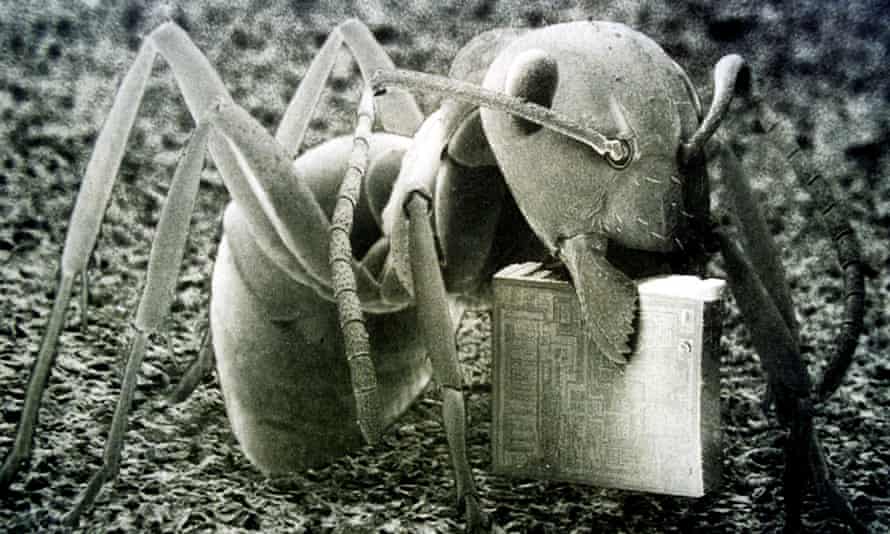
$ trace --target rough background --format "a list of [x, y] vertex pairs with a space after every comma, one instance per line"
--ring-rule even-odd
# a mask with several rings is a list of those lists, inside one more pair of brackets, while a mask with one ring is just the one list
[[[21, 408], [23, 391], [55, 289], [57, 264], [73, 201], [94, 140], [116, 88], [144, 34], [170, 16], [184, 27], [217, 68], [238, 102], [272, 128], [328, 31], [350, 15], [364, 19], [400, 66], [443, 74], [460, 46], [482, 30], [505, 25], [528, 27], [591, 17], [626, 22], [652, 36], [687, 69], [707, 103], [710, 99], [710, 68], [723, 53], [741, 52], [753, 66], [757, 87], [781, 113], [791, 118], [850, 204], [853, 226], [859, 232], [869, 273], [866, 331], [847, 381], [816, 419], [839, 485], [876, 532], [889, 531], [890, 393], [887, 311], [890, 201], [886, 147], [890, 134], [887, 7], [883, 1], [704, 2], [510, 1], [365, 0], [352, 7], [318, 1], [208, 1], [204, 2], [0, 1], [0, 427], [0, 455], [8, 451]], [[189, 401], [173, 408], [162, 401], [189, 361], [200, 335], [220, 213], [227, 197], [208, 168], [173, 314], [144, 363], [118, 481], [107, 486], [81, 524], [87, 531], [340, 531], [452, 531], [463, 525], [453, 510], [454, 494], [437, 393], [431, 392], [393, 429], [380, 447], [359, 452], [327, 468], [273, 483], [262, 478], [239, 451], [226, 422], [216, 379], [210, 376]], [[74, 302], [43, 408], [31, 466], [0, 500], [0, 529], [15, 532], [52, 530], [97, 466], [118, 389], [129, 319], [138, 297], [160, 200], [192, 124], [166, 67], [158, 61], [93, 259], [89, 325], [81, 333], [78, 304]], [[460, 340], [469, 383], [470, 453], [486, 508], [510, 531], [738, 532], [773, 531], [781, 522], [781, 431], [757, 407], [765, 382], [733, 304], [723, 340], [722, 405], [725, 428], [724, 486], [700, 501], [553, 483], [509, 480], [489, 475], [490, 327], [486, 313], [474, 313], [462, 325]], [[807, 195], [782, 171], [766, 179], [757, 173], [758, 140], [742, 120], [728, 125], [765, 196], [769, 222], [779, 239], [802, 324], [808, 359], [817, 373], [840, 321], [840, 273]], [[308, 140], [311, 145], [350, 128], [358, 86], [354, 70], [345, 56], [335, 73]], [[805, 522], [813, 531], [845, 532], [810, 495]], [[435, 108], [435, 98], [422, 98], [427, 112]]]

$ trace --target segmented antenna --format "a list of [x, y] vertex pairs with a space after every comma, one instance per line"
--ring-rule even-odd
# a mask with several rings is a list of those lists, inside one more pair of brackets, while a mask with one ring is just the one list
[[331, 267], [333, 292], [337, 302], [341, 330], [344, 336], [346, 357], [348, 362], [355, 401], [359, 428], [366, 441], [372, 444], [378, 442], [383, 430], [381, 405], [379, 400], [375, 368], [371, 358], [369, 336], [357, 291], [356, 279], [353, 269], [353, 256], [350, 236], [363, 178], [369, 162], [369, 139], [374, 120], [373, 92], [368, 89], [363, 92], [359, 107], [353, 147], [347, 170], [339, 190], [330, 226], [330, 250], [329, 259]]
[[850, 223], [850, 215], [844, 204], [835, 194], [832, 187], [806, 156], [807, 152], [799, 144], [794, 127], [785, 119], [778, 116], [761, 98], [753, 102], [764, 123], [765, 132], [785, 154], [798, 179], [810, 193], [821, 214], [822, 222], [834, 242], [838, 261], [842, 269], [844, 278], [844, 317], [840, 334], [837, 338], [833, 354], [817, 388], [817, 397], [823, 401], [832, 395], [840, 385], [850, 365], [863, 328], [865, 288], [859, 241]]
[[597, 131], [541, 105], [502, 93], [485, 89], [474, 84], [431, 74], [401, 69], [376, 71], [370, 83], [376, 94], [383, 94], [388, 86], [443, 94], [450, 98], [460, 100], [491, 109], [508, 113], [542, 126], [575, 140], [588, 146], [615, 168], [624, 168], [634, 159], [634, 145], [626, 139], [611, 139]]

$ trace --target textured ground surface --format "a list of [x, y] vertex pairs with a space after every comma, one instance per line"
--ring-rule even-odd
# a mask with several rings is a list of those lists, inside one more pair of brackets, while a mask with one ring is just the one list
[[[18, 2], [0, 1], [0, 418], [0, 456], [8, 451], [20, 412], [26, 380], [55, 290], [55, 271], [75, 194], [92, 146], [115, 89], [143, 35], [170, 15], [182, 25], [217, 68], [239, 104], [273, 127], [327, 32], [350, 15], [366, 20], [400, 66], [443, 74], [459, 47], [480, 31], [498, 26], [533, 26], [591, 17], [626, 22], [653, 36], [683, 65], [709, 102], [710, 68], [723, 53], [741, 52], [753, 66], [758, 88], [782, 114], [790, 116], [848, 200], [869, 267], [866, 331], [847, 381], [816, 419], [840, 486], [876, 532], [889, 531], [890, 393], [887, 314], [890, 202], [887, 155], [890, 81], [886, 68], [890, 38], [878, 1], [859, 0], [830, 8], [819, 2], [733, 2], [718, 8], [707, 2], [537, 2], [368, 0], [348, 9], [311, 1], [182, 3], [74, 1]], [[220, 211], [227, 197], [208, 168], [173, 314], [163, 336], [157, 336], [142, 371], [119, 480], [105, 489], [81, 526], [88, 531], [329, 530], [344, 532], [419, 530], [448, 532], [459, 528], [445, 440], [437, 415], [441, 406], [435, 392], [420, 401], [379, 446], [281, 484], [269, 483], [243, 458], [228, 427], [216, 378], [208, 377], [190, 401], [172, 408], [161, 401], [192, 356], [200, 333]], [[131, 309], [137, 300], [160, 199], [192, 124], [165, 66], [156, 67], [93, 259], [90, 322], [82, 333], [75, 303], [62, 339], [59, 358], [42, 411], [31, 467], [0, 500], [0, 529], [15, 532], [53, 529], [98, 464], [117, 392]], [[470, 454], [486, 507], [509, 531], [562, 532], [567, 530], [645, 532], [684, 530], [724, 532], [772, 531], [781, 524], [781, 431], [757, 407], [764, 387], [760, 369], [733, 304], [723, 340], [722, 405], [725, 428], [724, 485], [710, 497], [698, 500], [602, 490], [567, 484], [510, 480], [490, 475], [490, 347], [487, 314], [475, 314], [463, 324], [460, 339], [470, 384]], [[816, 373], [839, 323], [841, 287], [828, 240], [814, 219], [808, 196], [795, 190], [792, 178], [780, 174], [770, 182], [760, 178], [757, 185], [769, 191], [767, 209], [797, 299], [809, 361]], [[358, 84], [347, 60], [337, 69], [308, 141], [313, 144], [349, 128]], [[845, 532], [810, 495], [805, 522], [813, 531]], [[758, 141], [740, 122], [731, 126], [753, 166]], [[424, 98], [427, 112], [435, 108], [435, 99]]]

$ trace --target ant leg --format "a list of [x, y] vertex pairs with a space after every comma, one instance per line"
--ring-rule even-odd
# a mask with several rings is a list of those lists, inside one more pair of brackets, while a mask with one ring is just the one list
[[292, 177], [291, 160], [275, 149], [274, 140], [258, 124], [244, 117], [247, 113], [235, 106], [215, 70], [182, 29], [171, 22], [157, 28], [146, 38], [116, 95], [110, 112], [100, 132], [75, 204], [62, 257], [58, 290], [30, 382], [14, 445], [0, 471], [0, 489], [7, 488], [30, 453], [39, 406], [53, 364], [58, 337], [63, 326], [75, 279], [84, 269], [94, 246], [122, 158], [125, 144], [133, 125], [156, 54], [162, 55], [170, 65], [191, 114], [196, 119], [214, 103], [230, 112], [217, 112], [216, 126], [229, 131], [228, 136], [211, 133], [208, 140], [209, 149], [226, 180], [226, 186], [245, 214], [261, 249], [296, 280], [323, 290], [330, 277], [327, 261], [327, 220], [308, 188]]
[[730, 279], [730, 287], [747, 325], [763, 366], [766, 371], [776, 399], [777, 414], [781, 423], [790, 430], [785, 450], [785, 467], [784, 478], [786, 525], [790, 531], [800, 524], [801, 504], [807, 478], [812, 477], [818, 493], [826, 502], [836, 516], [842, 519], [857, 532], [868, 532], [868, 528], [858, 519], [846, 499], [833, 482], [813, 424], [813, 411], [810, 396], [810, 379], [796, 342], [756, 270], [734, 242], [721, 229], [716, 232]]
[[184, 402], [194, 391], [206, 375], [212, 371], [214, 364], [214, 353], [211, 339], [212, 335], [208, 324], [205, 331], [196, 357], [190, 365], [168, 398], [169, 402], [176, 404]]
[[741, 168], [741, 163], [728, 146], [720, 146], [719, 157], [721, 177], [732, 205], [732, 214], [737, 220], [744, 241], [746, 253], [750, 256], [752, 264], [756, 269], [757, 274], [781, 313], [782, 320], [797, 341], [798, 327], [784, 270], [781, 264], [781, 256], [773, 239], [750, 185]]
[[863, 328], [865, 289], [860, 243], [854, 230], [850, 223], [851, 217], [842, 199], [836, 195], [829, 180], [824, 177], [818, 166], [811, 161], [806, 150], [801, 147], [797, 137], [797, 131], [787, 118], [782, 117], [768, 106], [762, 99], [754, 99], [753, 103], [767, 139], [763, 143], [768, 149], [781, 151], [783, 157], [793, 170], [797, 179], [811, 195], [816, 206], [823, 226], [835, 244], [837, 260], [843, 273], [844, 285], [844, 314], [843, 327], [832, 352], [829, 364], [817, 387], [818, 401], [824, 401], [835, 392], [843, 380], [850, 365]]
[[374, 119], [374, 102], [371, 90], [365, 90], [361, 98], [348, 169], [339, 188], [330, 231], [330, 246], [329, 259], [332, 273], [333, 291], [337, 299], [340, 324], [345, 340], [346, 357], [349, 367], [359, 427], [364, 438], [368, 443], [373, 444], [379, 440], [383, 430], [382, 412], [374, 363], [371, 357], [370, 341], [358, 292], [356, 279], [352, 266], [354, 262], [350, 237], [363, 178], [368, 167], [371, 131]]
[[[728, 146], [721, 144], [719, 152], [720, 173], [732, 206], [732, 214], [736, 219], [745, 243], [745, 248], [760, 279], [767, 289], [769, 295], [780, 311], [783, 320], [794, 339], [795, 343], [799, 343], [799, 331], [791, 296], [777, 247], [767, 227], [766, 223], [747, 178], [743, 174], [739, 160]], [[774, 384], [769, 384], [761, 404], [765, 413], [768, 413], [775, 400]]]
[[452, 324], [443, 280], [439, 265], [431, 222], [431, 202], [421, 193], [416, 192], [410, 196], [406, 207], [410, 223], [410, 257], [419, 324], [425, 340], [433, 367], [434, 378], [441, 387], [443, 399], [443, 419], [455, 474], [459, 504], [464, 508], [468, 532], [478, 532], [490, 528], [490, 518], [482, 512], [466, 450], [466, 413], [459, 362], [452, 333], [454, 329]]
[[134, 322], [136, 334], [132, 341], [121, 388], [121, 395], [114, 413], [101, 467], [93, 476], [72, 510], [64, 519], [65, 524], [71, 526], [76, 525], [81, 513], [90, 506], [104, 483], [115, 478], [119, 470], [120, 456], [129, 411], [149, 336], [157, 330], [166, 315], [175, 294], [175, 287], [186, 244], [189, 224], [199, 184], [210, 125], [204, 123], [199, 125], [188, 145], [178, 165], [167, 196], [150, 253], [146, 282]]
[[295, 178], [290, 157], [263, 127], [231, 99], [212, 66], [183, 30], [174, 24], [167, 23], [151, 33], [150, 39], [170, 66], [193, 117], [198, 117], [213, 105], [216, 109], [208, 145], [211, 156], [219, 168], [227, 189], [244, 214], [258, 245], [268, 257], [298, 282], [323, 291], [329, 287], [330, 273], [327, 257], [327, 230], [329, 222], [306, 184]]
[[96, 147], [90, 160], [74, 207], [61, 261], [60, 280], [54, 303], [29, 384], [22, 413], [13, 447], [0, 470], [0, 489], [7, 488], [30, 454], [40, 404], [56, 354], [56, 345], [65, 320], [75, 278], [84, 270], [96, 241], [102, 217], [105, 211], [122, 157], [125, 144], [133, 125], [156, 52], [153, 46], [146, 44], [141, 48], [133, 65], [123, 81], [110, 112], [96, 142]]
[[[302, 144], [304, 136], [341, 47], [345, 43], [353, 55], [366, 82], [378, 70], [391, 70], [396, 67], [381, 45], [362, 22], [352, 19], [337, 26], [330, 34], [311, 64], [289, 104], [276, 133], [276, 140], [293, 156], [297, 154]], [[403, 89], [393, 89], [375, 99], [376, 113], [386, 131], [412, 137], [424, 117], [412, 95]]]

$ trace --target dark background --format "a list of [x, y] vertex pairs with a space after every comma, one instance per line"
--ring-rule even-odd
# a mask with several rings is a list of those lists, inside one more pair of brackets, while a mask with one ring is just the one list
[[[21, 410], [23, 391], [55, 290], [57, 265], [75, 195], [94, 141], [117, 86], [144, 34], [171, 16], [183, 26], [216, 67], [237, 101], [272, 129], [325, 36], [338, 22], [355, 15], [367, 22], [399, 66], [443, 74], [459, 48], [477, 33], [498, 26], [530, 27], [588, 18], [622, 21], [654, 37], [687, 70], [706, 103], [710, 101], [710, 68], [724, 53], [741, 52], [752, 66], [756, 90], [793, 123], [836, 187], [849, 201], [852, 224], [859, 234], [869, 272], [866, 330], [847, 381], [817, 416], [819, 432], [841, 488], [876, 532], [890, 530], [888, 463], [890, 459], [887, 279], [890, 185], [885, 147], [890, 134], [887, 9], [884, 2], [673, 2], [365, 1], [348, 8], [332, 2], [142, 2], [78, 1], [0, 2], [0, 454], [8, 451]], [[275, 483], [265, 480], [240, 453], [227, 424], [216, 379], [209, 376], [189, 402], [172, 408], [162, 401], [185, 368], [201, 335], [221, 210], [227, 199], [212, 168], [206, 171], [176, 302], [163, 335], [157, 335], [143, 367], [118, 481], [107, 486], [82, 524], [88, 531], [305, 530], [361, 531], [400, 530], [453, 531], [463, 523], [454, 511], [454, 493], [437, 392], [431, 392], [392, 429], [381, 446], [359, 452], [327, 468]], [[193, 126], [166, 67], [158, 61], [93, 258], [89, 323], [82, 333], [77, 302], [73, 304], [42, 412], [32, 464], [0, 501], [0, 529], [26, 531], [52, 529], [97, 467], [117, 393], [132, 310], [137, 302], [157, 214], [179, 152]], [[765, 381], [732, 302], [723, 340], [722, 403], [725, 434], [724, 485], [713, 495], [696, 500], [490, 476], [490, 347], [488, 314], [472, 312], [462, 325], [459, 341], [469, 387], [470, 454], [486, 507], [507, 530], [540, 532], [591, 531], [655, 532], [677, 530], [732, 532], [771, 531], [780, 525], [782, 431], [758, 409]], [[840, 324], [842, 288], [830, 241], [815, 219], [812, 202], [785, 169], [775, 166], [744, 119], [726, 125], [759, 189], [796, 298], [807, 359], [817, 374]], [[345, 53], [313, 123], [309, 145], [351, 129], [359, 79]], [[821, 532], [845, 532], [812, 495], [807, 498], [805, 524]], [[435, 110], [436, 98], [423, 97], [425, 111]]]

